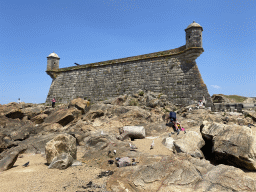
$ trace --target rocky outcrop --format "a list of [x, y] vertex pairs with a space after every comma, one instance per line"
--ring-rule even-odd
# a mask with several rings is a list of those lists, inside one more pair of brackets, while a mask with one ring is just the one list
[[48, 133], [46, 134], [39, 134], [32, 136], [25, 140], [20, 142], [19, 145], [25, 145], [27, 146], [27, 150], [24, 152], [27, 153], [40, 154], [44, 154], [45, 152], [45, 148], [46, 144], [58, 135], [62, 134], [60, 133]]
[[57, 123], [52, 123], [54, 124], [49, 123], [48, 124], [44, 124], [44, 131], [49, 132], [60, 132], [62, 130], [63, 126], [61, 124]]
[[45, 149], [46, 159], [48, 164], [50, 164], [54, 158], [60, 154], [65, 153], [70, 154], [73, 158], [74, 159], [78, 158], [76, 157], [77, 153], [76, 140], [73, 136], [66, 134], [62, 134], [57, 136], [56, 137], [47, 143], [46, 144]]
[[178, 139], [173, 142], [175, 149], [178, 153], [183, 152], [181, 153], [186, 153], [192, 156], [193, 157], [204, 158], [204, 155], [200, 149], [205, 145], [205, 143], [201, 135], [198, 133], [194, 131], [189, 131], [185, 134], [182, 134], [182, 137]]
[[58, 123], [62, 125], [63, 126], [64, 126], [71, 122], [75, 119], [75, 115], [73, 114], [77, 111], [74, 109], [62, 109], [64, 110], [59, 110], [52, 113], [46, 118], [44, 122], [47, 123], [52, 123], [50, 124], [57, 123]]
[[46, 114], [40, 114], [36, 116], [31, 119], [31, 121], [37, 124], [40, 124], [44, 122], [44, 120], [49, 116]]
[[212, 144], [212, 151], [215, 157], [217, 163], [224, 163], [247, 169], [248, 170], [256, 170], [256, 158], [255, 154], [256, 148], [256, 142], [252, 133], [252, 130], [248, 127], [244, 126], [232, 125], [228, 125], [215, 123], [211, 123], [204, 121], [201, 127], [201, 132], [204, 139], [209, 140]]
[[68, 108], [72, 108], [73, 107], [77, 108], [77, 109], [82, 111], [82, 114], [84, 114], [88, 112], [90, 108], [90, 102], [81, 98], [77, 98], [75, 99], [74, 99], [69, 103]]
[[104, 116], [104, 112], [101, 110], [94, 110], [96, 111], [92, 111], [88, 112], [84, 118], [84, 119], [91, 120], [98, 118], [102, 116]]
[[45, 108], [44, 105], [37, 105], [39, 106], [29, 107], [21, 109], [21, 111], [23, 114], [23, 115], [28, 117], [28, 119], [31, 119], [36, 116], [40, 114], [44, 111]]
[[26, 149], [26, 147], [18, 147], [16, 148], [9, 153], [2, 159], [0, 161], [0, 172], [5, 171], [11, 168], [12, 168], [15, 163], [17, 159], [19, 154], [24, 152]]
[[166, 156], [159, 159], [155, 158], [155, 163], [139, 166], [133, 171], [127, 168], [125, 172], [119, 171], [113, 175], [108, 182], [107, 188], [113, 192], [122, 191], [159, 191], [163, 192], [168, 191], [207, 191], [252, 191], [256, 190], [256, 181], [253, 179], [245, 176], [243, 171], [234, 167], [223, 165], [214, 166], [209, 163], [209, 161], [193, 158], [187, 155], [180, 155]]
[[[52, 169], [66, 169], [75, 161], [77, 144], [84, 154], [81, 160], [89, 166], [109, 170], [112, 174], [105, 177], [108, 187], [108, 191], [230, 191], [255, 191], [255, 180], [248, 178], [240, 169], [225, 165], [217, 165], [219, 163], [231, 165], [255, 172], [255, 144], [254, 139], [255, 127], [253, 127], [255, 114], [251, 111], [244, 111], [244, 113], [230, 113], [218, 112], [214, 113], [207, 109], [198, 109], [191, 105], [187, 107], [175, 106], [166, 101], [166, 95], [148, 92], [144, 93], [140, 92], [121, 96], [93, 104], [87, 113], [83, 105], [85, 104], [83, 99], [76, 99], [68, 105], [58, 105], [54, 108], [38, 105], [24, 103], [19, 105], [14, 103], [9, 105], [13, 109], [8, 109], [0, 105], [0, 161], [5, 159], [11, 167], [18, 153], [13, 152], [16, 148], [25, 145], [28, 149], [23, 153], [46, 154], [46, 161]], [[173, 128], [166, 125], [166, 119], [170, 111], [176, 111], [178, 120], [187, 132], [183, 132], [172, 134]], [[116, 140], [122, 127], [122, 140]], [[137, 150], [131, 150], [130, 144], [137, 146]], [[205, 159], [214, 160], [211, 164]], [[210, 153], [214, 158], [209, 157], [206, 152]], [[95, 174], [90, 176], [94, 182]], [[252, 123], [251, 128], [244, 126]], [[153, 142], [155, 147], [150, 147]]]
[[24, 115], [21, 110], [20, 108], [14, 108], [9, 111], [5, 113], [5, 116], [9, 118], [15, 119], [19, 118], [17, 119], [21, 119], [25, 116]]

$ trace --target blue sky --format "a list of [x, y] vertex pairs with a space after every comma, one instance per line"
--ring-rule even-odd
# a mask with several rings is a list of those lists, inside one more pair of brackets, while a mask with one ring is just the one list
[[256, 2], [252, 0], [143, 0], [44, 0], [37, 1], [32, 0], [1, 0], [0, 7], [0, 104], [4, 104], [15, 101], [20, 97], [23, 102], [44, 103], [51, 84], [51, 78], [46, 74], [47, 56], [54, 51], [60, 58], [60, 68], [74, 66], [74, 62], [84, 64], [156, 52], [176, 48], [185, 44], [185, 28], [194, 20], [203, 27], [203, 47], [205, 51], [196, 61], [204, 81], [207, 86], [210, 95], [220, 93], [230, 95], [235, 94], [250, 97], [256, 97], [256, 78], [255, 74], [256, 68]]

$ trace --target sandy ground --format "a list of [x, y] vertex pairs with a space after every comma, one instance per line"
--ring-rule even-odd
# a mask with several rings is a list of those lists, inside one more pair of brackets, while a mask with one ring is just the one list
[[[22, 157], [17, 159], [16, 164], [15, 162], [14, 167], [6, 171], [0, 173], [0, 191], [7, 192], [26, 192], [39, 191], [43, 192], [58, 191], [88, 191], [78, 186], [84, 186], [92, 180], [96, 181], [98, 182], [93, 183], [101, 186], [105, 184], [108, 178], [107, 177], [99, 178], [96, 177], [103, 171], [107, 171], [108, 169], [103, 170], [98, 168], [88, 166], [84, 162], [82, 166], [78, 166], [70, 167], [65, 170], [52, 169], [48, 169], [47, 165], [45, 165], [46, 161], [44, 154], [22, 154]], [[138, 147], [138, 152], [143, 152], [150, 155], [171, 155], [171, 151], [170, 151], [161, 144], [162, 138], [156, 138], [153, 137], [149, 138], [132, 141], [130, 142]], [[78, 146], [77, 160], [83, 161], [82, 157], [84, 153], [83, 148], [84, 147]], [[150, 145], [154, 139], [155, 145], [154, 149], [150, 150]], [[22, 165], [29, 161], [29, 166], [24, 168], [23, 169]]]
[[[74, 191], [78, 190], [83, 191], [87, 191], [78, 186], [86, 186], [86, 184], [97, 177], [101, 170], [93, 167], [90, 167], [86, 165], [70, 167], [66, 170], [50, 169], [45, 165], [46, 161], [44, 154], [22, 154], [23, 158], [18, 158], [13, 168], [10, 169], [1, 173], [0, 174], [0, 191], [7, 192], [25, 192], [40, 191], [44, 192], [57, 191]], [[81, 160], [82, 155], [83, 155], [81, 147], [78, 147], [77, 159]], [[98, 179], [97, 185], [101, 185], [105, 183], [106, 178], [103, 177]], [[21, 166], [24, 164], [29, 161], [29, 166], [24, 168]]]
[[[101, 172], [109, 170], [107, 166], [106, 169], [101, 169], [89, 166], [85, 163], [81, 166], [70, 167], [65, 170], [52, 169], [48, 169], [47, 165], [45, 165], [46, 161], [44, 154], [22, 154], [23, 158], [18, 158], [13, 168], [6, 171], [0, 173], [0, 192], [31, 192], [38, 191], [42, 192], [63, 191], [88, 191], [88, 189], [83, 189], [82, 186], [86, 186], [92, 179], [94, 184], [101, 186], [105, 185], [109, 177], [105, 177], [99, 178], [97, 177]], [[172, 152], [162, 145], [163, 138], [159, 137], [147, 137], [146, 139], [142, 139], [133, 141], [130, 142], [138, 147], [138, 152], [143, 152], [147, 154], [155, 156], [162, 155], [172, 155]], [[77, 160], [82, 161], [82, 157], [84, 153], [84, 150], [82, 146], [78, 146]], [[245, 172], [246, 175], [256, 179], [256, 172]], [[150, 150], [150, 145], [154, 139], [155, 145], [154, 149]], [[28, 167], [23, 168], [22, 165], [29, 161], [30, 162]], [[112, 166], [112, 170], [119, 169], [123, 168], [118, 168], [113, 165], [107, 165]]]

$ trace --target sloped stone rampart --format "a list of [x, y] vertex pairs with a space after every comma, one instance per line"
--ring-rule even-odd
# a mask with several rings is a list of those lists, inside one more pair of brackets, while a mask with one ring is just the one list
[[119, 61], [114, 59], [112, 64], [100, 64], [100, 63], [79, 66], [72, 68], [63, 68], [56, 71], [49, 71], [46, 73], [54, 73], [54, 78], [45, 103], [51, 103], [51, 99], [55, 97], [57, 103], [68, 103], [73, 99], [79, 97], [93, 101], [98, 101], [124, 94], [132, 94], [140, 89], [144, 91], [151, 91], [164, 94], [168, 96], [167, 99], [175, 103], [182, 104], [191, 104], [191, 102], [201, 100], [204, 94], [208, 104], [212, 102], [206, 86], [203, 81], [197, 66], [195, 59], [203, 52], [203, 48], [195, 48], [169, 55], [157, 56], [139, 57], [135, 60], [121, 60]]

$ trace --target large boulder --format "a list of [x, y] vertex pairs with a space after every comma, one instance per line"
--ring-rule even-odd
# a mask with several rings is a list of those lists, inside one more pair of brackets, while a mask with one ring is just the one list
[[145, 138], [146, 134], [145, 136], [145, 128], [142, 126], [124, 126], [124, 127], [120, 129], [120, 134], [121, 134], [118, 138], [118, 139], [123, 140], [127, 138], [136, 139], [141, 139]]
[[[96, 159], [104, 164], [104, 162], [108, 162], [109, 158], [120, 157], [128, 156], [130, 155], [126, 154], [130, 152], [130, 148], [128, 143], [121, 141], [117, 140], [114, 135], [110, 134], [110, 136], [106, 131], [104, 134], [98, 133], [93, 133], [85, 138], [84, 137], [85, 148], [87, 149], [83, 157], [84, 160], [87, 161], [91, 162], [91, 161], [96, 163], [95, 160]], [[116, 150], [116, 154], [113, 154], [114, 150]]]
[[21, 112], [25, 115], [23, 116], [27, 116], [29, 120], [30, 119], [31, 119], [36, 116], [43, 112], [43, 110], [46, 108], [42, 105], [40, 105], [33, 107], [29, 107], [21, 109]]
[[74, 114], [73, 113], [77, 110], [73, 109], [61, 109], [59, 110], [52, 113], [47, 117], [47, 119], [46, 117], [44, 122], [47, 123], [58, 123], [62, 125], [63, 126], [64, 126], [73, 121], [75, 118]]
[[0, 160], [0, 172], [5, 171], [11, 168], [12, 168], [15, 163], [17, 159], [19, 154], [24, 152], [26, 149], [26, 147], [24, 146], [22, 147], [18, 147], [13, 150], [7, 154], [4, 158]]
[[223, 163], [232, 165], [254, 171], [256, 170], [256, 144], [255, 137], [253, 134], [251, 129], [245, 126], [232, 125], [228, 125], [216, 123], [211, 123], [204, 121], [200, 128], [202, 135], [204, 139], [209, 141], [214, 146], [209, 146], [211, 149], [215, 157], [216, 163]]
[[162, 144], [170, 150], [173, 151], [174, 149], [174, 141], [175, 141], [172, 137], [168, 137], [163, 139]]
[[77, 152], [76, 139], [72, 136], [68, 134], [60, 134], [50, 141], [46, 143], [45, 149], [46, 159], [48, 164], [50, 164], [54, 158], [60, 154], [64, 153], [68, 153], [69, 154], [75, 159], [77, 158]]
[[31, 121], [37, 124], [40, 124], [44, 122], [44, 120], [49, 116], [46, 114], [40, 114], [36, 116], [31, 119]]
[[200, 134], [194, 131], [187, 131], [187, 133], [186, 134], [182, 134], [181, 133], [182, 137], [178, 139], [173, 142], [174, 144], [175, 149], [179, 154], [179, 152], [186, 153], [194, 157], [204, 158], [204, 155], [200, 149], [205, 145], [205, 142]]
[[75, 98], [77, 99], [73, 99], [69, 104], [68, 108], [75, 107], [79, 110], [83, 111], [82, 112], [82, 114], [84, 114], [89, 111], [90, 107], [90, 102], [81, 98]]

